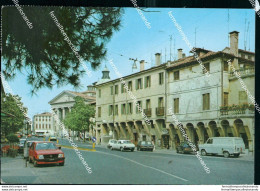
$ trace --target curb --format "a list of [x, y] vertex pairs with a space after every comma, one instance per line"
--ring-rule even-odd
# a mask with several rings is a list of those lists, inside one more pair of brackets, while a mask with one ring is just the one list
[[[89, 149], [85, 148], [77, 147], [78, 150], [90, 151], [94, 152], [97, 150], [95, 149]], [[61, 147], [69, 149], [73, 149], [75, 148], [71, 146], [61, 145], [60, 144]]]

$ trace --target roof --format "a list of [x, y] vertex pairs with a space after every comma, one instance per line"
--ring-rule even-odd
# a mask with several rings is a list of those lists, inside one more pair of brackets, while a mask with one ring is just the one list
[[48, 112], [44, 112], [44, 113], [33, 115], [36, 116], [52, 116], [52, 114]]
[[[241, 49], [238, 49], [239, 52], [242, 52], [255, 55], [255, 53], [253, 52]], [[230, 49], [230, 47], [225, 47], [225, 49]]]
[[75, 95], [83, 98], [86, 99], [96, 100], [96, 98], [94, 97], [88, 96], [84, 94], [79, 92], [69, 91], [67, 91]]
[[[132, 76], [136, 76], [140, 74], [145, 73], [150, 71], [161, 67], [165, 67], [166, 65], [166, 63], [164, 63], [157, 66], [154, 66], [145, 70], [140, 71], [129, 75], [123, 76], [121, 77], [125, 79], [132, 77]], [[103, 85], [109, 83], [115, 82], [121, 79], [120, 78], [120, 77], [113, 80], [110, 80], [105, 82], [99, 83], [98, 82], [95, 86]]]
[[[171, 62], [171, 65], [166, 68], [169, 69], [170, 69], [178, 67], [185, 66], [188, 64], [199, 63], [195, 57], [193, 56], [187, 56], [189, 57], [182, 58], [175, 61]], [[202, 60], [200, 61], [205, 61], [209, 59], [211, 59], [217, 57], [223, 56], [223, 55], [231, 58], [235, 56], [234, 55], [220, 51], [216, 52], [210, 51], [208, 52], [207, 53], [203, 55], [198, 57], [198, 58]]]

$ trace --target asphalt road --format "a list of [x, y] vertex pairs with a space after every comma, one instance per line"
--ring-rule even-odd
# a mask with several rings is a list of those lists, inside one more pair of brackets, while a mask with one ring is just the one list
[[[132, 152], [128, 152], [112, 151], [105, 148], [97, 147], [95, 152], [81, 150], [82, 155], [90, 168], [92, 169], [92, 174], [89, 174], [73, 149], [62, 148], [65, 154], [66, 160], [64, 166], [50, 165], [45, 165], [38, 167], [33, 167], [32, 163], [25, 167], [25, 161], [21, 156], [16, 158], [1, 157], [1, 178], [5, 183], [16, 184], [168, 184], [179, 185], [183, 184], [187, 185], [214, 184], [253, 184], [254, 180], [254, 165], [253, 161], [242, 160], [241, 158], [227, 158], [210, 156], [202, 157], [205, 163], [210, 169], [210, 174], [206, 173], [195, 155], [179, 154], [172, 154], [153, 152], [138, 151]], [[90, 148], [92, 145], [77, 143], [78, 147], [83, 147]], [[61, 140], [59, 144], [69, 145], [68, 141]]]

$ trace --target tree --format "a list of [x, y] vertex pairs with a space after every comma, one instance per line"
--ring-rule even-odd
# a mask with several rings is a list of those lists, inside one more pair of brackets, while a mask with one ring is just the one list
[[80, 78], [85, 72], [81, 65], [81, 63], [66, 40], [50, 14], [53, 10], [53, 13], [63, 28], [69, 39], [78, 51], [78, 53], [84, 62], [91, 66], [94, 70], [100, 65], [101, 61], [105, 59], [107, 51], [105, 46], [112, 36], [114, 32], [119, 30], [121, 17], [124, 9], [109, 7], [105, 8], [99, 7], [41, 7], [23, 6], [23, 11], [33, 27], [32, 29], [29, 28], [18, 10], [14, 7], [4, 7], [2, 10], [2, 54], [4, 62], [4, 68], [3, 73], [7, 80], [15, 77], [17, 71], [23, 72], [27, 72], [27, 81], [32, 87], [32, 93], [43, 87], [51, 88], [55, 85], [60, 86], [69, 84], [75, 87], [80, 86]]
[[90, 122], [89, 120], [90, 118], [95, 116], [95, 110], [94, 106], [89, 105], [85, 103], [84, 99], [80, 97], [75, 97], [75, 103], [71, 110], [71, 112], [67, 114], [63, 122], [66, 127], [74, 131], [82, 132], [83, 130], [84, 134], [84, 142], [85, 140], [85, 132], [88, 131], [89, 131]]
[[[22, 128], [23, 128], [24, 123], [25, 115], [27, 112], [27, 108], [23, 107], [23, 103], [21, 101], [21, 97], [20, 97], [17, 95], [12, 95], [8, 93], [6, 96], [2, 96], [1, 99], [1, 112], [7, 113], [12, 115], [15, 117], [1, 117], [1, 131], [5, 136], [11, 134], [11, 133], [15, 133], [21, 129]], [[5, 97], [5, 101], [4, 99]]]

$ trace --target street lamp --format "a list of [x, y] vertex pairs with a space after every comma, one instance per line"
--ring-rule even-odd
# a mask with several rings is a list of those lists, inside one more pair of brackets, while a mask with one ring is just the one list
[[28, 120], [26, 119], [24, 119], [24, 123], [26, 127], [27, 132], [26, 137], [27, 139], [28, 135], [28, 127], [27, 123], [28, 125]]

